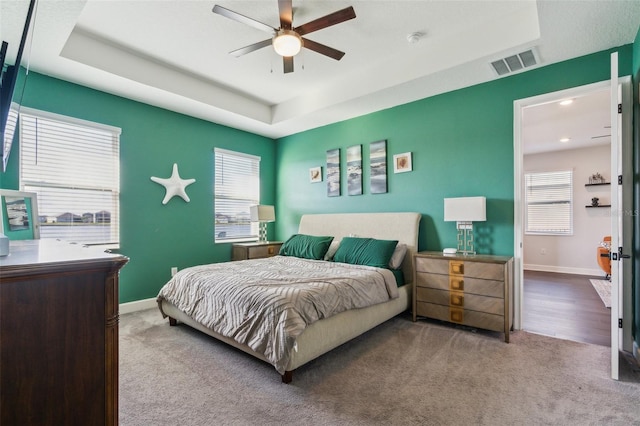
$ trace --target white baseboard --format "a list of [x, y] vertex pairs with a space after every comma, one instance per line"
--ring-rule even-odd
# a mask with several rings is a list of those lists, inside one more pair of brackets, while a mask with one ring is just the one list
[[581, 275], [596, 276], [600, 276], [604, 277], [604, 272], [600, 269], [573, 268], [569, 267], [556, 266], [548, 265], [544, 265], [524, 264], [523, 267], [524, 270], [561, 273]]
[[130, 302], [123, 303], [119, 305], [119, 314], [125, 314], [134, 312], [153, 308], [158, 306], [157, 303], [156, 298], [149, 298], [151, 299], [146, 299]]

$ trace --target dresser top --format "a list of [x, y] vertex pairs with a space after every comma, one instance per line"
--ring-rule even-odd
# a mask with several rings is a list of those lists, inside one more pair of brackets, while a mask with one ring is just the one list
[[505, 263], [513, 259], [512, 257], [508, 256], [484, 255], [480, 254], [473, 255], [455, 254], [445, 254], [441, 251], [422, 251], [415, 254], [417, 255], [415, 256], [434, 258], [465, 261], [479, 262], [492, 263]]
[[53, 239], [38, 239], [34, 240], [28, 240], [10, 241], [9, 255], [0, 257], [0, 267], [1, 269], [31, 265], [54, 264], [58, 263], [81, 262], [117, 261], [125, 263], [129, 259], [124, 256], [117, 254], [106, 253], [104, 249], [90, 246]]

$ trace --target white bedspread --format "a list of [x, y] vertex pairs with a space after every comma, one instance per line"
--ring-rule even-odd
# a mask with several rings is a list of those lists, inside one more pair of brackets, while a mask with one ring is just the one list
[[399, 296], [394, 274], [385, 269], [331, 262], [310, 260], [293, 257], [277, 256], [269, 258], [195, 266], [178, 272], [159, 292], [158, 303], [165, 299], [196, 321], [218, 333], [246, 345], [263, 355], [282, 375], [294, 348], [296, 337], [302, 333], [306, 325], [349, 309], [360, 308], [384, 302]]

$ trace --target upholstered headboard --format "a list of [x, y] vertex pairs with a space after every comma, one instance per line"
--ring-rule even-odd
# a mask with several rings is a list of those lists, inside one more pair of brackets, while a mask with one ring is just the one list
[[407, 245], [407, 252], [402, 267], [406, 282], [412, 282], [412, 269], [413, 255], [417, 252], [418, 242], [419, 224], [421, 217], [421, 213], [409, 212], [390, 213], [348, 213], [326, 214], [307, 214], [302, 216], [299, 225], [299, 233], [311, 235], [333, 236], [335, 240], [339, 241], [346, 236], [353, 235], [364, 237], [388, 240], [396, 240]]

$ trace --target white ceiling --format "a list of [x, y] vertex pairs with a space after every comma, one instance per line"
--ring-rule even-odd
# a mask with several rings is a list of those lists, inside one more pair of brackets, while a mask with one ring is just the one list
[[[533, 47], [542, 66], [632, 42], [640, 25], [640, 1], [493, 1], [401, 1], [294, 1], [294, 27], [348, 6], [354, 6], [357, 18], [310, 34], [306, 37], [347, 53], [340, 62], [305, 49], [295, 59], [295, 73], [283, 74], [282, 61], [269, 46], [236, 59], [227, 52], [268, 38], [268, 34], [211, 12], [215, 3], [275, 27], [279, 26], [277, 0], [242, 1], [126, 0], [38, 0], [31, 46], [25, 56], [31, 70], [75, 83], [272, 138], [276, 138], [441, 93], [498, 78], [489, 62]], [[8, 63], [14, 62], [28, 0], [1, 0], [1, 38], [9, 42]], [[417, 31], [424, 34], [418, 43], [409, 44], [406, 35]], [[595, 127], [590, 134], [603, 133]]]

